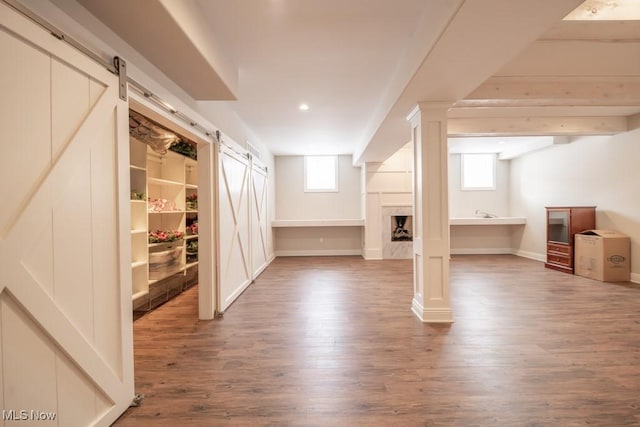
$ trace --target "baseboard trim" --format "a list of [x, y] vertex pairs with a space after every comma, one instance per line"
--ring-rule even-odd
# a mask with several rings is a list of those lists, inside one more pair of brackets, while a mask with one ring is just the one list
[[453, 255], [481, 255], [488, 254], [486, 255], [495, 254], [512, 254], [514, 253], [513, 249], [509, 248], [451, 248], [449, 252]]
[[275, 258], [275, 254], [272, 254], [269, 259], [265, 260], [267, 261], [253, 274], [255, 275], [254, 280], [272, 263]]
[[371, 249], [366, 249], [366, 247], [363, 251], [363, 257], [367, 260], [379, 260], [383, 259], [382, 254], [382, 249], [377, 248]]
[[412, 301], [412, 305], [411, 309], [414, 314], [424, 323], [452, 323], [454, 322], [451, 308], [427, 308], [423, 307], [421, 303], [418, 299], [414, 298]]
[[246, 280], [243, 284], [236, 289], [223, 303], [221, 309], [223, 312], [227, 310], [237, 299], [251, 284], [253, 282], [250, 280]]
[[[530, 259], [542, 262], [546, 262], [546, 255], [533, 252], [519, 250], [514, 252], [514, 254], [521, 257]], [[630, 282], [640, 284], [640, 273], [630, 273]]]
[[334, 250], [304, 250], [296, 251], [294, 250], [276, 251], [274, 255], [282, 257], [289, 256], [352, 256], [357, 255], [362, 256], [362, 249], [336, 249]]
[[530, 259], [542, 262], [546, 262], [546, 255], [533, 252], [518, 250], [514, 252], [514, 254], [521, 257]]

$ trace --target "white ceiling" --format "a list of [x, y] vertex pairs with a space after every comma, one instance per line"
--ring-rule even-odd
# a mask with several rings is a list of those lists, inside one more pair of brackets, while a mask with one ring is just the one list
[[[361, 140], [375, 108], [380, 104], [386, 89], [400, 73], [419, 26], [424, 23], [427, 12], [445, 15], [456, 2], [443, 2], [435, 7], [425, 0], [298, 0], [294, 1], [280, 0], [261, 1], [243, 0], [197, 0], [204, 14], [211, 24], [212, 31], [223, 43], [238, 68], [239, 76], [238, 100], [232, 106], [268, 146], [274, 154], [335, 154], [352, 153], [356, 142]], [[309, 105], [309, 111], [299, 111], [301, 102]]]
[[[406, 116], [418, 101], [451, 101], [449, 132], [455, 137], [604, 134], [623, 132], [640, 121], [640, 21], [594, 21], [592, 17], [614, 9], [612, 0], [589, 0], [577, 13], [593, 15], [586, 21], [561, 21], [582, 2], [578, 0], [263, 0], [129, 0], [124, 8], [121, 3], [96, 0], [77, 0], [191, 95], [202, 114], [223, 104], [230, 106], [256, 137], [276, 155], [353, 153], [355, 162], [383, 160], [411, 139]], [[301, 102], [309, 104], [309, 112], [297, 109]], [[72, 0], [52, 0], [66, 4]]]

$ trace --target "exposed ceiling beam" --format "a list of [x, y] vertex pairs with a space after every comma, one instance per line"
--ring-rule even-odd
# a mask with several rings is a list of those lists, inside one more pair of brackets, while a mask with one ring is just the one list
[[629, 116], [640, 113], [640, 105], [634, 106], [527, 106], [510, 108], [498, 107], [456, 107], [449, 110], [448, 115], [449, 118], [464, 118], [471, 117], [475, 118], [490, 117], [506, 118], [511, 117], [587, 117]]
[[636, 106], [640, 105], [640, 76], [622, 76], [620, 77], [492, 77], [482, 84], [464, 99], [456, 103], [455, 107], [514, 107], [537, 106]]
[[627, 117], [610, 116], [612, 117], [540, 117], [470, 118], [450, 118], [447, 122], [448, 135], [452, 137], [475, 136], [525, 136], [558, 135], [572, 136], [587, 135], [611, 135], [628, 131]]
[[635, 129], [640, 128], [640, 113], [627, 117], [627, 124], [628, 130], [632, 130]]
[[536, 77], [546, 76], [553, 77], [574, 77], [581, 76], [585, 77], [604, 76], [616, 77], [621, 76], [637, 76], [640, 71], [640, 40], [603, 41], [599, 40], [550, 40], [538, 40], [530, 45], [515, 58], [495, 73], [494, 77], [502, 76], [509, 77], [516, 76], [523, 77], [527, 76]]
[[570, 21], [564, 20], [557, 23], [543, 34], [539, 40], [585, 40], [608, 41], [640, 41], [640, 20], [604, 21]]

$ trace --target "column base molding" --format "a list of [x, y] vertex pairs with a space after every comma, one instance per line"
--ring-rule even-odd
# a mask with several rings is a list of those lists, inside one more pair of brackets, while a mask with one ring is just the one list
[[412, 302], [412, 311], [422, 322], [427, 323], [452, 323], [454, 322], [451, 308], [425, 308], [420, 301], [414, 298]]

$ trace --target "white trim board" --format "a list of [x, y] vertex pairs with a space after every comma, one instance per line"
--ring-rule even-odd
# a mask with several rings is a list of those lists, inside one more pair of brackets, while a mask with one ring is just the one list
[[382, 249], [380, 248], [371, 248], [367, 249], [363, 249], [363, 256], [365, 260], [381, 260], [383, 259], [382, 254]]
[[353, 226], [358, 226], [356, 227], [364, 226], [364, 219], [318, 219], [314, 220], [274, 220], [270, 223], [272, 227], [330, 227]]
[[519, 250], [515, 250], [514, 254], [521, 257], [530, 259], [542, 262], [546, 262], [546, 254], [542, 254], [533, 252]]
[[273, 253], [263, 266], [254, 273], [255, 274], [255, 278], [252, 280], [254, 281], [266, 270], [276, 257]]
[[503, 254], [515, 254], [513, 249], [509, 248], [450, 248], [450, 255], [486, 255], [496, 254], [494, 255]]
[[353, 256], [355, 255], [362, 256], [362, 250], [358, 249], [343, 249], [339, 250], [338, 249], [334, 250], [303, 250], [297, 251], [293, 250], [275, 251], [276, 257], [280, 256], [284, 257], [285, 256]]
[[526, 224], [526, 218], [522, 217], [506, 217], [486, 218], [482, 218], [473, 217], [469, 218], [450, 218], [449, 222], [451, 226], [460, 225], [522, 225]]

